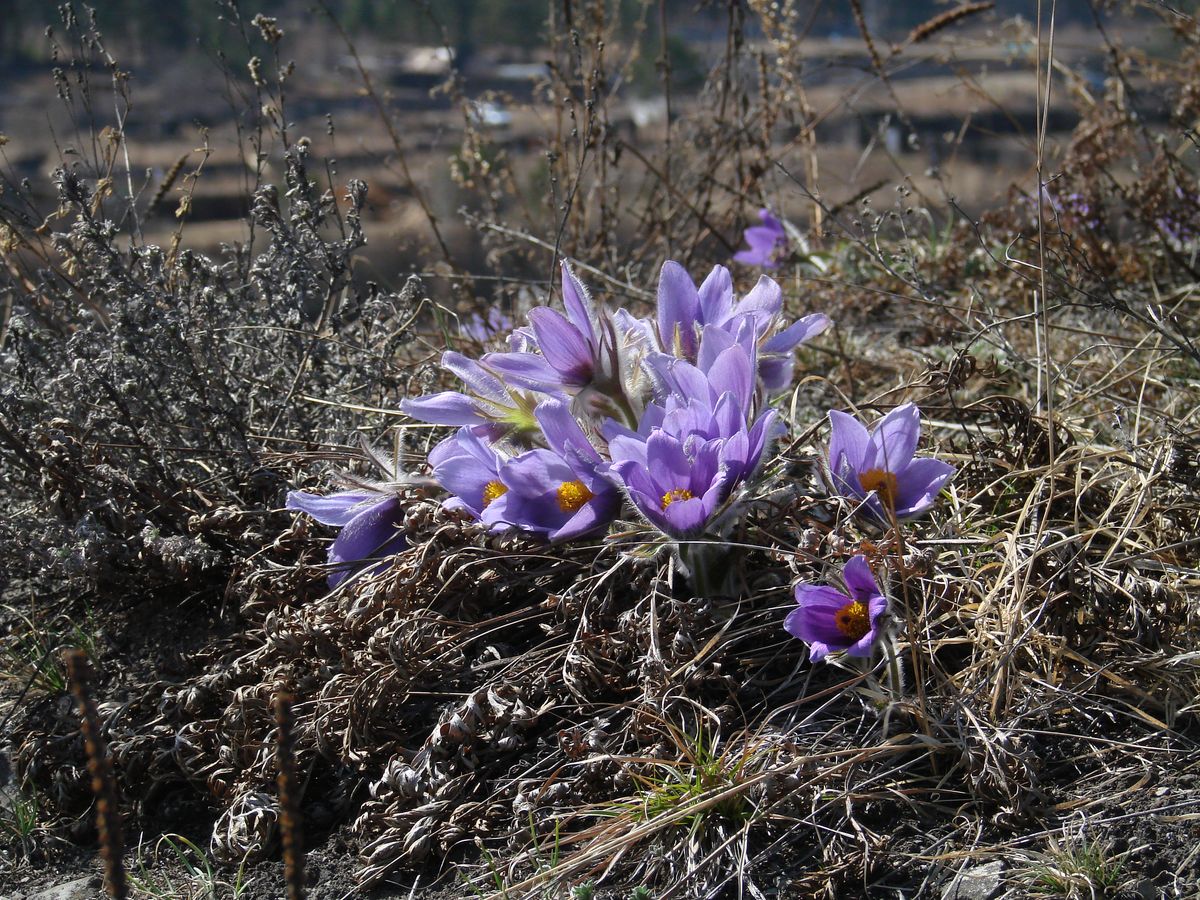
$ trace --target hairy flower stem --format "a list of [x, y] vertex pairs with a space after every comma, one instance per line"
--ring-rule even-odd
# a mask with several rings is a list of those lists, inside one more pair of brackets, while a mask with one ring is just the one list
[[895, 538], [894, 563], [899, 576], [905, 619], [905, 626], [913, 668], [913, 676], [918, 705], [918, 721], [923, 732], [927, 736], [931, 735], [927, 706], [924, 679], [923, 664], [918, 640], [919, 634], [917, 625], [914, 619], [906, 565], [904, 561], [906, 545], [893, 500], [890, 494], [882, 498], [890, 520], [892, 532]]
[[636, 430], [638, 423], [639, 417], [634, 408], [632, 403], [623, 387], [618, 386], [618, 390], [613, 396], [614, 401], [624, 417], [624, 421], [627, 427]]
[[884, 638], [883, 642], [888, 668], [888, 690], [892, 698], [885, 710], [883, 720], [884, 738], [888, 736], [891, 709], [900, 706], [905, 690], [903, 670], [896, 648], [893, 635], [889, 633]]
[[688, 579], [694, 595], [698, 597], [709, 598], [734, 595], [735, 567], [732, 563], [732, 554], [727, 544], [711, 541], [682, 542], [678, 546], [678, 554], [681, 568]]
[[640, 418], [625, 388], [619, 379], [610, 379], [603, 382], [597, 382], [585, 391], [595, 397], [599, 397], [606, 411], [611, 417], [632, 430], [637, 429]]
[[888, 670], [889, 686], [894, 696], [898, 699], [903, 695], [905, 687], [902, 669], [894, 642], [889, 634], [888, 638], [883, 642], [888, 663]]

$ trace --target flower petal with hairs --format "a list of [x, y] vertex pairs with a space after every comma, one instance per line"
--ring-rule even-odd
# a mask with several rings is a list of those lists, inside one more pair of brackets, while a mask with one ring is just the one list
[[[476, 434], [494, 439], [512, 432], [527, 433], [537, 428], [532, 413], [538, 399], [525, 384], [506, 385], [494, 370], [455, 351], [446, 351], [441, 360], [442, 366], [462, 380], [468, 392], [447, 391], [400, 401], [400, 411], [416, 419], [434, 424], [471, 426]], [[557, 392], [554, 385], [545, 387], [545, 393], [553, 395]]]
[[285, 508], [304, 512], [323, 524], [339, 528], [339, 534], [329, 548], [328, 561], [332, 569], [327, 582], [334, 589], [355, 571], [374, 559], [385, 559], [376, 569], [386, 566], [386, 559], [407, 548], [406, 538], [400, 529], [403, 525], [403, 509], [396, 494], [352, 489], [324, 496], [298, 491], [289, 491]]

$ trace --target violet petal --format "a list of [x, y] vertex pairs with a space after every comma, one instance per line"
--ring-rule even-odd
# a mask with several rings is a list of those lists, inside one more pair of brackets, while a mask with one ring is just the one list
[[878, 586], [871, 569], [865, 557], [861, 555], [855, 555], [845, 565], [843, 571], [843, 578], [852, 597], [861, 602], [866, 603], [880, 594]]
[[667, 261], [661, 269], [657, 293], [657, 318], [660, 338], [665, 352], [695, 358], [697, 348], [695, 331], [700, 310], [698, 292], [689, 274], [678, 262]]
[[821, 313], [815, 313], [802, 318], [765, 341], [762, 348], [765, 353], [789, 352], [801, 344], [825, 331], [831, 325], [831, 318]]
[[[396, 530], [402, 522], [402, 511], [398, 497], [389, 497], [367, 508], [342, 529], [329, 549], [329, 563], [338, 566], [347, 566], [373, 557], [388, 556], [400, 551], [407, 545], [404, 535]], [[337, 587], [350, 573], [349, 567], [329, 574], [330, 587]]]
[[955, 467], [941, 460], [932, 457], [914, 459], [906, 469], [898, 475], [898, 486], [896, 503], [898, 515], [902, 517], [916, 515], [932, 506], [939, 492], [955, 473]]
[[485, 424], [486, 420], [481, 414], [476, 403], [469, 397], [461, 393], [453, 391], [447, 391], [421, 397], [402, 400], [400, 404], [401, 411], [412, 418], [433, 424], [458, 425]]
[[364, 510], [366, 504], [379, 500], [379, 494], [367, 491], [344, 491], [324, 496], [300, 491], [288, 491], [285, 507], [290, 510], [298, 510], [307, 514], [320, 523], [332, 527], [343, 527]]
[[857, 471], [862, 467], [862, 463], [869, 443], [870, 437], [865, 427], [852, 416], [836, 410], [830, 410], [828, 414], [831, 426], [831, 435], [829, 449], [829, 463], [831, 472], [835, 478], [842, 473], [843, 464]]
[[859, 471], [867, 471], [878, 469], [894, 473], [900, 472], [909, 465], [920, 439], [921, 426], [919, 409], [912, 403], [905, 403], [891, 411], [878, 422], [872, 431]]
[[531, 310], [528, 315], [540, 348], [548, 363], [559, 372], [564, 382], [577, 387], [587, 384], [593, 376], [594, 364], [592, 349], [582, 333], [560, 313], [547, 307], [538, 307]]

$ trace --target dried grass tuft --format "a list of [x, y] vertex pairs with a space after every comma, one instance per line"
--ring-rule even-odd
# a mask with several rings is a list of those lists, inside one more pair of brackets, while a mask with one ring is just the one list
[[993, 9], [996, 4], [990, 0], [984, 0], [984, 2], [965, 3], [943, 12], [914, 27], [909, 33], [906, 44], [918, 44], [974, 15]]

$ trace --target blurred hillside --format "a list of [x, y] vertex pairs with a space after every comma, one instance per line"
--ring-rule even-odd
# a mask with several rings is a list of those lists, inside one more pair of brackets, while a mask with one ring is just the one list
[[[507, 44], [534, 48], [545, 41], [546, 5], [538, 0], [452, 0], [439, 4], [406, 0], [325, 0], [321, 3], [352, 33], [413, 43], [436, 42], [446, 38], [460, 53], [481, 45]], [[239, 43], [218, 22], [214, 9], [235, 6], [247, 20], [257, 13], [301, 20], [309, 18], [313, 4], [299, 0], [257, 0], [248, 4], [229, 0], [178, 0], [166, 16], [159, 0], [102, 0], [95, 4], [98, 26], [114, 43], [113, 49], [142, 58], [186, 48], [237, 55]], [[37, 0], [6, 0], [0, 20], [0, 62], [45, 59], [48, 53], [43, 36], [45, 27], [57, 21], [56, 5]], [[940, 0], [917, 0], [905, 3], [863, 0], [863, 11], [872, 32], [885, 39], [900, 37], [915, 25], [959, 4]], [[849, 3], [808, 0], [805, 16], [809, 37], [835, 37], [858, 34]], [[699, 4], [691, 0], [665, 0], [664, 12], [669, 22], [701, 29], [722, 27], [726, 14], [718, 4]], [[651, 29], [660, 13], [657, 5], [633, 0], [613, 0], [610, 13], [631, 33], [643, 19]], [[1059, 27], [1092, 22], [1091, 4], [1086, 0], [1060, 0], [1056, 12]], [[998, 0], [994, 11], [999, 17], [1033, 16], [1032, 4], [1024, 0]], [[1180, 3], [1177, 7], [1195, 7], [1195, 3]]]
[[[579, 28], [603, 28], [603, 137], [613, 154], [653, 162], [670, 151], [670, 133], [699, 140], [713, 74], [724, 67], [731, 39], [740, 43], [741, 62], [728, 71], [742, 90], [780, 92], [756, 131], [765, 153], [791, 171], [811, 147], [814, 181], [830, 206], [887, 194], [898, 177], [935, 194], [950, 190], [964, 210], [980, 210], [1029, 175], [1038, 116], [1030, 3], [1009, 0], [914, 45], [905, 40], [912, 26], [958, 4], [862, 2], [863, 14], [889, 74], [884, 83], [847, 3], [815, 2], [797, 6], [795, 70], [764, 75], [779, 52], [780, 35], [763, 35], [760, 16], [743, 6], [665, 0], [664, 6], [633, 0], [565, 6], [540, 0], [420, 2], [180, 0], [168, 15], [148, 0], [99, 2], [87, 48], [70, 38], [60, 8], [32, 0], [9, 0], [0, 22], [0, 134], [4, 137], [3, 173], [14, 185], [27, 179], [43, 219], [58, 206], [51, 175], [64, 161], [96, 180], [109, 172], [88, 134], [117, 126], [112, 110], [118, 107], [145, 238], [166, 245], [184, 225], [190, 245], [204, 249], [252, 239], [242, 221], [257, 183], [281, 183], [283, 147], [261, 134], [267, 110], [281, 110], [291, 140], [306, 138], [315, 155], [332, 160], [328, 177], [338, 195], [349, 177], [367, 180], [373, 240], [365, 255], [380, 274], [403, 270], [429, 258], [427, 215], [438, 216], [449, 251], [470, 269], [484, 266], [485, 241], [467, 220], [482, 209], [473, 178], [491, 165], [508, 179], [497, 213], [505, 216], [553, 202], [550, 167], [561, 151], [562, 123], [548, 114], [568, 73], [552, 60], [577, 57], [564, 38]], [[1109, 63], [1085, 0], [1064, 0], [1057, 8], [1055, 56], [1064, 69], [1046, 118], [1051, 151], [1078, 121], [1077, 106], [1104, 96]], [[1163, 23], [1120, 8], [1104, 12], [1109, 33], [1152, 56], [1171, 46]], [[777, 180], [762, 199], [799, 222], [810, 222], [813, 205]], [[259, 12], [275, 17], [284, 36], [275, 59], [253, 22]], [[746, 215], [754, 182], [773, 165], [739, 176], [735, 215]], [[644, 186], [628, 161], [617, 170], [625, 199]], [[94, 103], [96, 85], [112, 91], [106, 56], [117, 61], [120, 94]], [[1140, 108], [1149, 121], [1166, 114], [1155, 94], [1147, 91]], [[788, 84], [803, 85], [804, 105], [784, 100]], [[669, 81], [660, 63], [667, 49]]]

